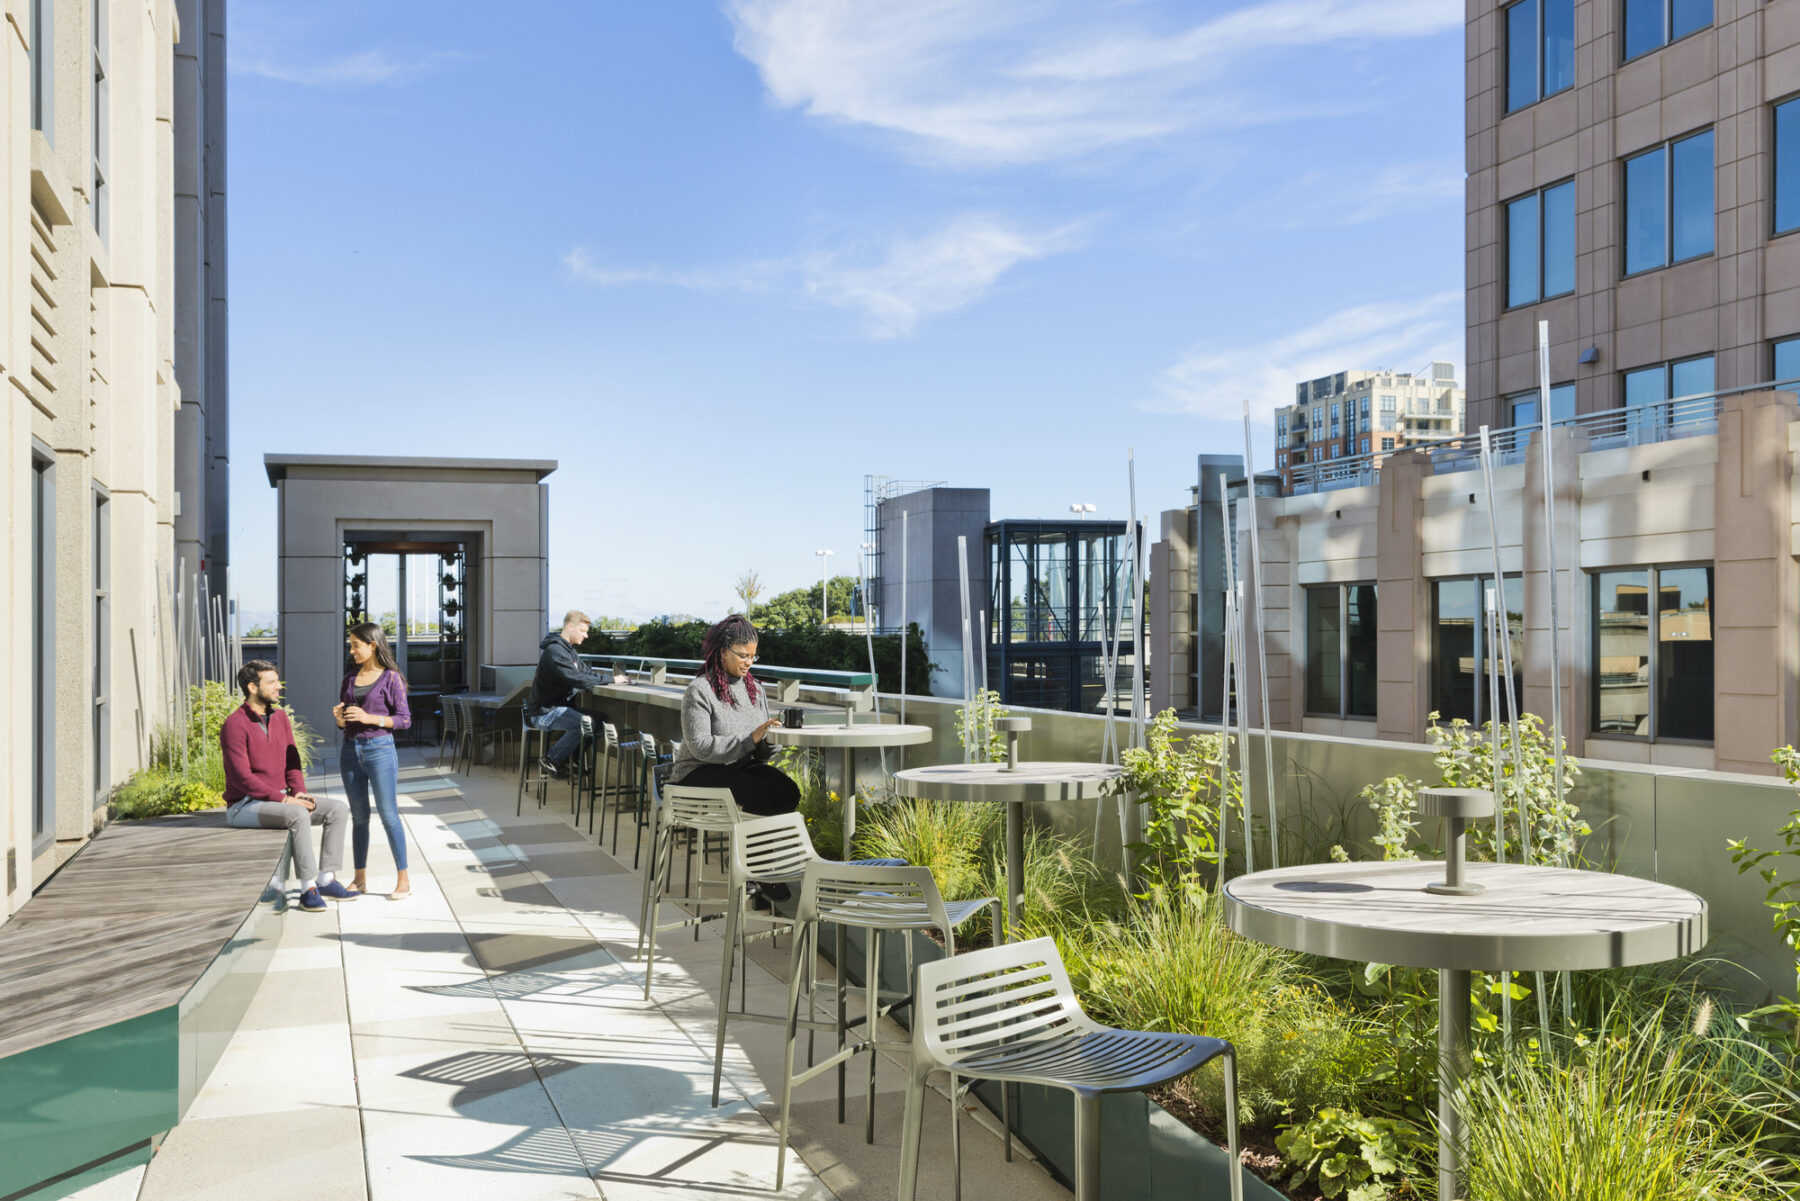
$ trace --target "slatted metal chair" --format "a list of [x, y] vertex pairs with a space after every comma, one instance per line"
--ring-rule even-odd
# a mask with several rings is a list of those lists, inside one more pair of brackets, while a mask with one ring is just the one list
[[[672, 753], [665, 754], [660, 750], [657, 739], [647, 731], [639, 730], [636, 735], [637, 759], [637, 776], [631, 796], [635, 829], [633, 869], [638, 867], [644, 831], [650, 820], [650, 790], [651, 778], [657, 766], [674, 761]], [[618, 855], [619, 823], [625, 807], [622, 801], [614, 806], [612, 838], [613, 854]]]
[[[944, 937], [947, 956], [955, 957], [955, 931], [986, 909], [994, 932], [1002, 931], [1001, 904], [997, 898], [944, 902], [929, 868], [916, 866], [879, 866], [814, 860], [806, 865], [796, 915], [790, 967], [787, 1026], [778, 1145], [777, 1190], [783, 1185], [793, 1088], [863, 1053], [868, 1061], [865, 1142], [874, 1143], [877, 1051], [907, 1049], [909, 1044], [879, 1040], [879, 1019], [894, 1009], [911, 1004], [919, 1021], [912, 992], [884, 1001], [878, 988], [882, 938], [885, 934], [935, 929]], [[865, 930], [864, 1001], [861, 1038], [851, 1043], [844, 1005], [844, 965], [841, 948], [837, 969], [837, 1052], [796, 1075], [794, 1064], [803, 979], [802, 966], [816, 956], [820, 922]], [[1007, 1159], [1011, 1157], [1010, 1091], [1002, 1090]], [[907, 958], [908, 989], [915, 988], [910, 941]]]
[[[671, 784], [658, 789], [652, 828], [652, 859], [644, 876], [638, 955], [645, 959], [644, 1000], [650, 999], [658, 936], [680, 929], [695, 928], [705, 922], [723, 918], [727, 907], [727, 896], [700, 896], [699, 890], [705, 888], [704, 861], [697, 889], [692, 864], [692, 840], [711, 834], [727, 834], [743, 817], [728, 788], [704, 788]], [[684, 832], [690, 836], [686, 896], [669, 895], [676, 842]], [[665, 902], [692, 907], [697, 911], [670, 923], [660, 923], [660, 908]], [[718, 907], [718, 912], [700, 913], [701, 908]]]
[[452, 771], [457, 770], [462, 755], [463, 723], [463, 702], [453, 695], [444, 694], [439, 696], [440, 719], [437, 758], [437, 767], [442, 768], [446, 744], [452, 748]]
[[1083, 1012], [1052, 938], [1042, 938], [968, 953], [919, 967], [901, 1153], [900, 1201], [915, 1201], [926, 1077], [936, 1069], [950, 1072], [954, 1194], [960, 1200], [960, 1097], [979, 1079], [1063, 1088], [1075, 1094], [1075, 1201], [1097, 1201], [1100, 1190], [1100, 1097], [1107, 1093], [1144, 1090], [1180, 1078], [1218, 1057], [1223, 1061], [1231, 1201], [1242, 1201], [1242, 1168], [1239, 1159], [1234, 1048], [1227, 1041], [1195, 1035], [1118, 1030], [1098, 1023]]
[[[806, 830], [806, 819], [797, 812], [739, 821], [730, 832], [726, 926], [717, 1013], [713, 1106], [719, 1105], [726, 1026], [733, 1019], [784, 1025], [787, 1014], [760, 1014], [747, 1011], [747, 986], [741, 982], [739, 1007], [733, 1010], [728, 1002], [734, 971], [734, 957], [742, 964], [749, 942], [791, 928], [794, 920], [773, 912], [765, 914], [751, 912], [746, 900], [750, 883], [800, 885], [810, 863], [831, 863], [818, 855]], [[905, 866], [899, 858], [858, 861], [861, 866]], [[836, 963], [844, 963], [843, 927], [839, 926]], [[810, 1023], [809, 1029], [836, 1030], [835, 1023]], [[769, 927], [759, 933], [748, 929], [753, 922]], [[838, 988], [840, 1020], [844, 1008], [842, 988]], [[840, 1122], [842, 1118], [842, 1091], [840, 1087]], [[809, 997], [812, 992], [809, 960]]]

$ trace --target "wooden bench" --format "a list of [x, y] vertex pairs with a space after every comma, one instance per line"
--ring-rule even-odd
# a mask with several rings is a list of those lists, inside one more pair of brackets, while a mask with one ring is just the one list
[[146, 1161], [161, 1137], [183, 1117], [241, 1020], [273, 954], [286, 897], [269, 882], [289, 874], [291, 857], [286, 830], [230, 830], [220, 811], [110, 825], [67, 863], [0, 930], [0, 1201], [58, 1196], [75, 1185]]

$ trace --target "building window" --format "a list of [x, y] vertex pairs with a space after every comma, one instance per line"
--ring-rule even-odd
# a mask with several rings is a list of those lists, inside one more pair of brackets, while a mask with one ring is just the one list
[[1573, 86], [1574, 69], [1574, 0], [1521, 0], [1505, 9], [1507, 57], [1506, 101], [1509, 113]]
[[30, 85], [31, 129], [42, 131], [48, 141], [54, 142], [54, 0], [30, 0]]
[[1713, 581], [1711, 565], [1697, 565], [1594, 572], [1594, 638], [1590, 668], [1594, 732], [1617, 736], [1711, 742], [1714, 736], [1714, 669], [1710, 601]]
[[1364, 437], [1361, 441], [1361, 453], [1365, 455], [1370, 454], [1370, 438]]
[[[1800, 381], [1800, 336], [1775, 342], [1773, 346], [1773, 368], [1772, 379], [1778, 383]], [[1794, 391], [1793, 386], [1782, 390]]]
[[1625, 160], [1625, 272], [1629, 274], [1657, 268], [1714, 252], [1714, 155], [1711, 129], [1655, 148]]
[[1800, 229], [1800, 98], [1777, 104], [1774, 108], [1774, 233], [1781, 234]]
[[1306, 588], [1306, 713], [1329, 717], [1375, 718], [1376, 646], [1376, 585], [1369, 583]]
[[1394, 448], [1394, 438], [1383, 438], [1381, 441], [1381, 446], [1384, 451], [1388, 451]]
[[110, 0], [93, 0], [92, 9], [93, 44], [92, 95], [93, 117], [92, 176], [92, 211], [95, 230], [103, 241], [107, 237], [110, 200], [108, 188], [110, 124], [109, 89], [107, 78], [108, 10]]
[[1323, 448], [1315, 446], [1312, 450], [1312, 458], [1314, 462], [1322, 461], [1323, 455]]
[[106, 494], [97, 491], [94, 498], [93, 521], [93, 670], [92, 693], [93, 715], [93, 774], [94, 800], [96, 807], [104, 803], [110, 791], [110, 534], [110, 502]]
[[33, 855], [40, 853], [54, 840], [55, 822], [54, 784], [56, 735], [54, 682], [56, 625], [54, 465], [48, 454], [33, 456], [31, 481], [32, 697], [32, 813]]
[[1643, 55], [1711, 25], [1713, 21], [1713, 0], [1624, 0], [1624, 55], [1627, 60]]
[[[1505, 400], [1509, 421], [1511, 428], [1537, 427], [1540, 423], [1539, 405], [1540, 395], [1537, 389], [1509, 395]], [[1570, 383], [1553, 385], [1551, 389], [1551, 420], [1554, 425], [1573, 419], [1575, 413], [1575, 385]]]
[[1678, 429], [1683, 434], [1701, 432], [1693, 427], [1716, 425], [1714, 414], [1715, 369], [1713, 356], [1707, 355], [1630, 371], [1624, 374], [1625, 402], [1625, 430], [1633, 443], [1662, 440]]
[[1277, 434], [1278, 438], [1285, 438], [1288, 427], [1288, 422], [1286, 413], [1282, 413], [1277, 415]]
[[[1432, 580], [1431, 704], [1445, 722], [1459, 717], [1479, 726], [1492, 716], [1488, 692], [1488, 674], [1499, 677], [1506, 661], [1499, 647], [1490, 647], [1486, 630], [1486, 594], [1491, 588], [1491, 576]], [[1504, 583], [1504, 604], [1513, 670], [1513, 697], [1522, 699], [1523, 636], [1522, 577], [1508, 574]], [[1497, 678], [1502, 721], [1507, 718], [1505, 680]]]
[[1575, 184], [1571, 179], [1506, 203], [1507, 242], [1507, 306], [1512, 307], [1575, 291]]

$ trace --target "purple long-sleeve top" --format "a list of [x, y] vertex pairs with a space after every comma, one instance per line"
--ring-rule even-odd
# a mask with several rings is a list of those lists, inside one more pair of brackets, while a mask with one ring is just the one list
[[[394, 731], [410, 728], [411, 718], [405, 682], [398, 672], [387, 669], [371, 688], [361, 706], [368, 715], [392, 717]], [[369, 738], [390, 732], [387, 727], [347, 720], [342, 730], [346, 738]], [[356, 680], [357, 671], [353, 670], [344, 676], [340, 689], [340, 702], [349, 705], [355, 704]]]

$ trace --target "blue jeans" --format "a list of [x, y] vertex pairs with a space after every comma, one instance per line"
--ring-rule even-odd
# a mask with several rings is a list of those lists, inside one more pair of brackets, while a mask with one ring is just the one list
[[564, 732], [550, 750], [548, 757], [559, 765], [566, 765], [580, 745], [584, 729], [587, 725], [588, 717], [572, 707], [558, 706], [543, 711], [532, 721], [535, 728], [542, 730], [559, 730]]
[[386, 832], [397, 870], [408, 870], [405, 833], [397, 809], [397, 754], [392, 734], [382, 734], [366, 739], [345, 739], [340, 750], [340, 773], [351, 812], [353, 866], [358, 872], [366, 869], [370, 839], [370, 817], [369, 794], [373, 788], [376, 807]]

